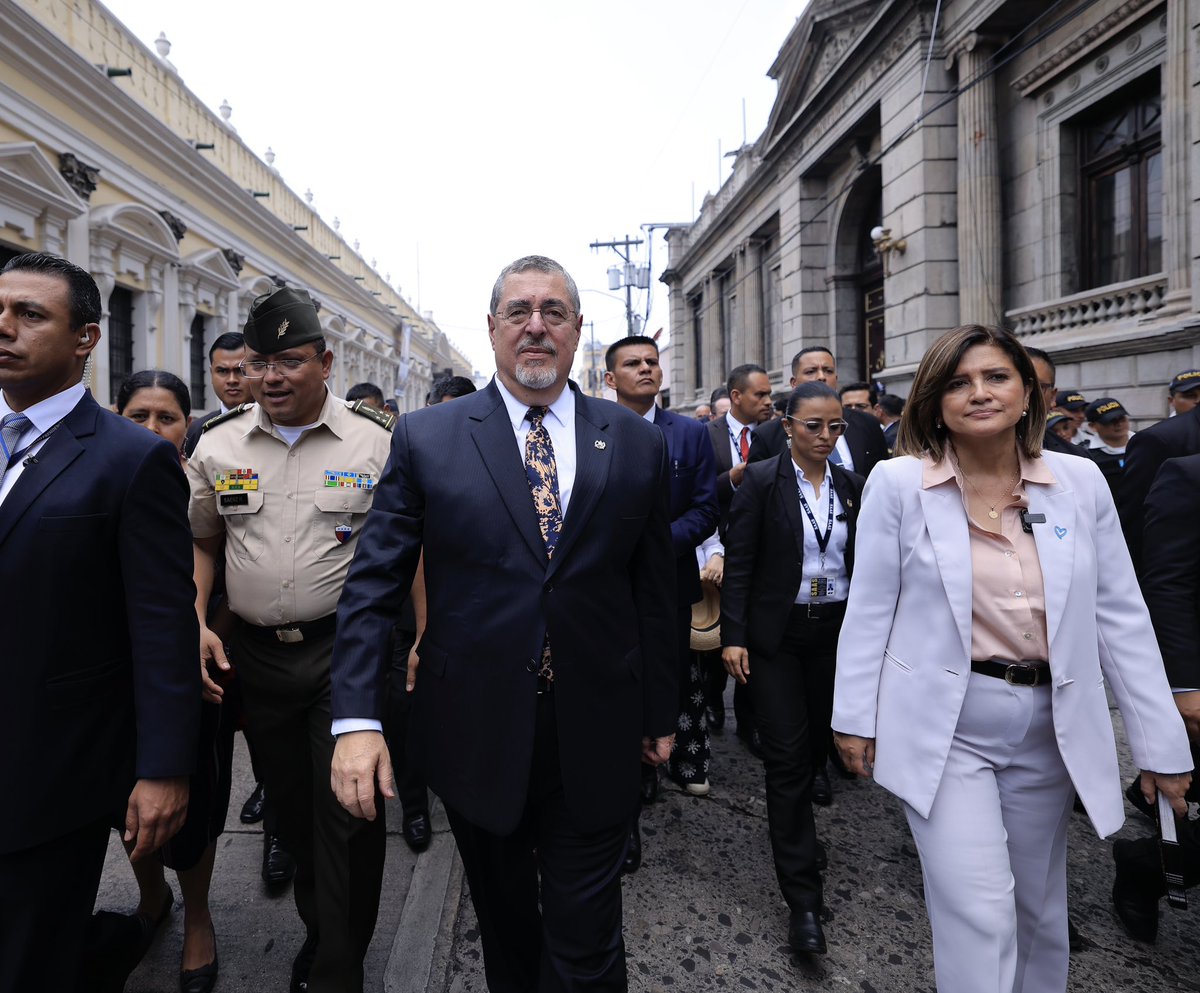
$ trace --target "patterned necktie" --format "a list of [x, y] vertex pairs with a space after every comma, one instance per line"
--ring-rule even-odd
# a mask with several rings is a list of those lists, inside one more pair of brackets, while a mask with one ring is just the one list
[[0, 420], [0, 480], [2, 480], [16, 448], [17, 441], [31, 423], [28, 417], [20, 413], [10, 413]]
[[741, 457], [743, 463], [748, 460], [749, 448], [749, 438], [750, 430], [748, 426], [744, 426], [741, 432], [739, 446]]
[[[530, 429], [526, 439], [525, 454], [525, 468], [541, 533], [545, 543], [548, 558], [552, 555], [561, 530], [562, 521], [555, 456], [549, 433], [543, 422], [548, 408], [534, 405], [527, 412]], [[549, 641], [548, 630], [545, 637], [538, 673], [539, 693], [551, 683], [554, 679]]]

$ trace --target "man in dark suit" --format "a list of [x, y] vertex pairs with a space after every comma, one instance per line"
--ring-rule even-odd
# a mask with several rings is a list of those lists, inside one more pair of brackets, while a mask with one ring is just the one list
[[[859, 410], [844, 408], [844, 416], [847, 423], [846, 431], [838, 440], [831, 462], [865, 477], [869, 474], [874, 465], [888, 457], [888, 448], [878, 419]], [[801, 350], [793, 357], [790, 387], [794, 388], [802, 382], [815, 381], [823, 382], [836, 392], [838, 388], [838, 377], [832, 353], [824, 346], [810, 346]], [[757, 432], [747, 461], [754, 462], [773, 457], [788, 449], [787, 441], [781, 420], [767, 423]]]
[[[1154, 564], [1141, 574], [1141, 584], [1171, 687], [1190, 740], [1195, 760], [1200, 742], [1200, 571], [1200, 531], [1195, 524], [1200, 511], [1200, 454], [1163, 461], [1143, 504], [1144, 528], [1142, 532], [1145, 560]], [[1153, 943], [1157, 933], [1159, 900], [1166, 894], [1158, 839], [1152, 836], [1141, 839], [1116, 841], [1112, 850], [1117, 869], [1112, 896], [1116, 913], [1129, 935]], [[1200, 823], [1185, 819], [1176, 821], [1184, 886], [1192, 887], [1200, 880]]]
[[241, 332], [228, 332], [220, 335], [209, 348], [210, 383], [220, 405], [216, 409], [195, 415], [185, 437], [184, 454], [189, 457], [196, 447], [205, 425], [210, 419], [225, 413], [241, 404], [252, 401], [249, 384], [242, 374], [241, 363], [245, 353], [244, 337]]
[[10, 815], [0, 819], [0, 991], [75, 990], [84, 980], [81, 967], [110, 828], [121, 823], [135, 861], [160, 848], [183, 825], [200, 715], [200, 682], [195, 645], [198, 633], [185, 482], [174, 447], [141, 427], [100, 408], [81, 384], [85, 362], [100, 338], [101, 303], [98, 288], [87, 272], [56, 256], [32, 253], [11, 259], [0, 274], [0, 592], [5, 616], [5, 691], [0, 699], [0, 794], [8, 798]]
[[1142, 574], [1142, 530], [1144, 518], [1143, 504], [1160, 468], [1166, 460], [1200, 453], [1200, 406], [1190, 411], [1165, 420], [1137, 432], [1130, 438], [1126, 451], [1124, 471], [1114, 494], [1122, 528], [1135, 568]]
[[[715, 528], [718, 518], [713, 450], [702, 423], [658, 407], [655, 402], [663, 381], [657, 343], [647, 336], [632, 336], [615, 341], [606, 352], [605, 384], [617, 393], [617, 403], [660, 427], [665, 437], [670, 468], [670, 501], [671, 535], [676, 567], [679, 700], [676, 749], [667, 770], [692, 795], [707, 795], [710, 746], [704, 721], [703, 682], [690, 646], [691, 605], [702, 598], [695, 549]], [[656, 767], [644, 763], [642, 800], [651, 803], [657, 794], [658, 773]], [[641, 859], [641, 838], [635, 821], [625, 870], [635, 871]]]
[[387, 637], [423, 549], [427, 607], [426, 629], [419, 644], [409, 739], [412, 757], [446, 806], [479, 919], [488, 984], [493, 993], [538, 990], [624, 990], [626, 983], [619, 876], [639, 791], [639, 763], [667, 760], [677, 713], [675, 572], [668, 519], [668, 467], [663, 433], [629, 411], [582, 394], [567, 379], [582, 327], [577, 287], [558, 263], [533, 255], [506, 266], [493, 288], [488, 324], [498, 372], [490, 385], [477, 393], [402, 418], [341, 598], [333, 667], [334, 787], [340, 801], [356, 816], [375, 817], [377, 780], [384, 796], [393, 794], [389, 757], [377, 724], [384, 710]]

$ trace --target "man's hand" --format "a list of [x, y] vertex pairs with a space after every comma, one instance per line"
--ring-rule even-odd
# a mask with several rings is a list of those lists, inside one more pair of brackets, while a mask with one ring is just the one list
[[841, 734], [835, 731], [833, 737], [843, 763], [846, 769], [864, 778], [871, 778], [873, 774], [875, 751], [875, 739]]
[[673, 733], [669, 736], [656, 738], [643, 737], [642, 742], [642, 761], [653, 766], [658, 766], [666, 762], [670, 756], [674, 743], [675, 737]]
[[187, 776], [161, 779], [139, 779], [128, 799], [123, 839], [126, 843], [136, 842], [129, 856], [135, 862], [159, 849], [177, 833], [183, 825], [188, 807], [189, 783]]
[[739, 463], [732, 466], [729, 472], [729, 477], [732, 487], [736, 489], [741, 484], [746, 468], [746, 463]]
[[700, 575], [701, 579], [706, 579], [712, 582], [719, 587], [723, 581], [724, 559], [722, 555], [714, 554], [710, 556], [705, 565], [700, 571]]
[[1160, 774], [1143, 770], [1140, 775], [1140, 790], [1146, 801], [1152, 806], [1157, 804], [1156, 791], [1161, 791], [1168, 799], [1172, 808], [1178, 816], [1186, 816], [1188, 807], [1185, 795], [1191, 782], [1191, 773], [1175, 774]]
[[1174, 694], [1174, 700], [1183, 719], [1189, 740], [1195, 743], [1200, 743], [1200, 691], [1191, 691]]
[[415, 643], [409, 652], [407, 662], [406, 690], [409, 694], [414, 690], [417, 672], [420, 662], [419, 656]]
[[734, 677], [739, 684], [746, 684], [750, 671], [748, 652], [746, 648], [741, 646], [727, 646], [722, 649], [722, 661], [728, 674]]
[[211, 703], [222, 703], [224, 689], [210, 677], [209, 668], [210, 661], [218, 669], [224, 672], [230, 671], [232, 667], [225, 654], [223, 640], [206, 625], [200, 624], [200, 661], [202, 676], [202, 695], [204, 700]]
[[376, 818], [375, 792], [376, 780], [384, 797], [390, 799], [395, 797], [393, 772], [389, 753], [383, 736], [379, 731], [368, 731], [349, 732], [338, 736], [331, 766], [331, 787], [341, 805], [354, 816], [372, 821]]

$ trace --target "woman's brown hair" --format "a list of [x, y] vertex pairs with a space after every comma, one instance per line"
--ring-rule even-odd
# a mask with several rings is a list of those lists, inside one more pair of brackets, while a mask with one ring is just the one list
[[1046, 411], [1043, 396], [1030, 358], [1021, 342], [1007, 329], [969, 323], [941, 335], [926, 351], [920, 363], [902, 414], [896, 445], [896, 454], [929, 455], [935, 463], [944, 458], [948, 433], [941, 421], [941, 405], [946, 386], [954, 375], [964, 355], [970, 348], [980, 345], [992, 345], [1006, 353], [1024, 384], [1029, 388], [1028, 413], [1017, 422], [1015, 429], [1021, 454], [1031, 459], [1040, 457], [1045, 428]]

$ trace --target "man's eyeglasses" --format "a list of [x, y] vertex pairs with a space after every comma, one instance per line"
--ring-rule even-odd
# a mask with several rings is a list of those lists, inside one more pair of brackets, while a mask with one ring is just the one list
[[843, 406], [847, 408], [865, 412], [869, 411], [871, 407], [870, 403], [864, 401], [860, 402], [843, 403]]
[[827, 427], [831, 435], [841, 435], [847, 428], [847, 421], [841, 420], [823, 421], [819, 419], [799, 419], [789, 415], [788, 419], [802, 426], [809, 434], [818, 435]]
[[519, 329], [527, 325], [535, 312], [540, 313], [545, 327], [552, 329], [558, 329], [569, 324], [574, 312], [564, 306], [555, 304], [537, 308], [531, 308], [522, 304], [514, 304], [505, 309], [500, 315], [502, 321], [511, 327]]
[[270, 362], [262, 360], [244, 361], [239, 367], [242, 375], [250, 379], [260, 379], [265, 377], [269, 370], [277, 370], [281, 375], [288, 376], [294, 374], [306, 363], [322, 354], [318, 352], [303, 359], [289, 358], [275, 360]]

